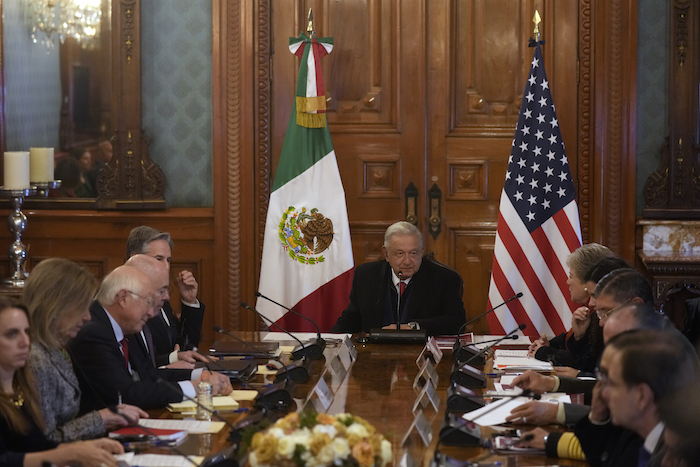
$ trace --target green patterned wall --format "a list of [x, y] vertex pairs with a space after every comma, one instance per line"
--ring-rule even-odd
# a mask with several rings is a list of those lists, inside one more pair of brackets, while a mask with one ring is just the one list
[[212, 51], [212, 0], [149, 0], [141, 2], [142, 70], [142, 112], [143, 126], [151, 141], [149, 152], [152, 160], [162, 168], [167, 182], [165, 197], [167, 207], [194, 207], [213, 206], [213, 142]]
[[669, 99], [668, 49], [670, 2], [655, 0], [638, 0], [638, 53], [637, 86], [637, 130], [636, 143], [637, 149], [636, 200], [637, 214], [640, 215], [644, 207], [643, 188], [648, 177], [659, 165], [661, 161], [659, 149], [667, 137], [669, 115], [668, 111]]
[[58, 147], [61, 103], [61, 91], [58, 48], [53, 48], [47, 53], [47, 47], [40, 43], [33, 43], [22, 6], [24, 2], [14, 1], [2, 1], [4, 28], [4, 57], [6, 136], [6, 150], [11, 151], [28, 151], [30, 147]]

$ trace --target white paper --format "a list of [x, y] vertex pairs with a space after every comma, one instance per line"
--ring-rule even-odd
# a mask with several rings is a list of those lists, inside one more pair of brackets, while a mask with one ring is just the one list
[[528, 369], [539, 371], [553, 371], [553, 367], [551, 363], [538, 360], [534, 358], [526, 357], [527, 358], [519, 357], [501, 357], [497, 356], [494, 360], [494, 368], [505, 369], [512, 371], [524, 371]]
[[495, 357], [517, 357], [528, 358], [528, 350], [517, 350], [503, 349], [499, 349], [495, 351]]
[[163, 419], [140, 419], [139, 425], [151, 428], [165, 429], [182, 430], [187, 430], [189, 433], [194, 434], [217, 433], [226, 425], [222, 422], [201, 421], [193, 420]]
[[499, 381], [501, 385], [513, 386], [512, 385], [513, 380], [520, 374], [505, 374], [501, 376]]
[[136, 454], [132, 452], [114, 456], [119, 461], [125, 462], [131, 466], [158, 467], [162, 466], [173, 467], [192, 467], [193, 464], [200, 464], [204, 459], [200, 456], [188, 456], [189, 459], [179, 455], [144, 454]]
[[511, 411], [517, 407], [532, 400], [532, 398], [520, 397], [510, 398], [501, 399], [476, 410], [470, 412], [463, 415], [463, 418], [469, 421], [473, 421], [479, 425], [484, 426], [491, 426], [506, 423], [506, 417], [510, 415]]

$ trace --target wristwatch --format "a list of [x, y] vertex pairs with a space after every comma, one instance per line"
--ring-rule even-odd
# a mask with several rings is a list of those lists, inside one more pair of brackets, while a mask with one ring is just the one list
[[420, 330], [420, 326], [417, 322], [413, 321], [412, 321], [407, 323], [408, 327], [412, 330]]

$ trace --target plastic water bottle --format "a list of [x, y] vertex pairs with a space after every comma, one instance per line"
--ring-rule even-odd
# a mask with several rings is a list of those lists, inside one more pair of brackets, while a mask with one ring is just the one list
[[211, 421], [211, 414], [213, 410], [213, 387], [209, 380], [209, 372], [203, 372], [202, 375], [201, 380], [197, 387], [197, 399], [200, 405], [197, 408], [197, 414], [196, 418], [199, 420]]

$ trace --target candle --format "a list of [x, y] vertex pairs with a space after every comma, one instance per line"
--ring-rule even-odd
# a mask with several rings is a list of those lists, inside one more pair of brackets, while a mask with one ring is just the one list
[[54, 180], [54, 148], [30, 148], [30, 182], [48, 182]]
[[29, 175], [30, 171], [29, 152], [25, 151], [20, 151], [16, 152], [4, 152], [4, 189], [25, 189], [30, 187], [30, 179]]

